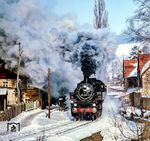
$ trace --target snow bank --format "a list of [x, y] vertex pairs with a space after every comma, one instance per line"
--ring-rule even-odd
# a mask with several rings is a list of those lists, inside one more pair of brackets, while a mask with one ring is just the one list
[[20, 123], [20, 124], [28, 117], [32, 114], [35, 114], [39, 112], [40, 111], [42, 110], [38, 109], [36, 110], [32, 110], [27, 112], [25, 111], [20, 114], [14, 118], [9, 121], [1, 121], [0, 123], [0, 127], [4, 127], [0, 129], [0, 134], [6, 133], [7, 131], [7, 123], [15, 122], [16, 123]]

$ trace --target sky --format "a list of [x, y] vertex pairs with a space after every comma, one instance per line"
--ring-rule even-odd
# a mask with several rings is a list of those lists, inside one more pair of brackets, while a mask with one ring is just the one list
[[[93, 26], [94, 20], [93, 8], [94, 6], [94, 0], [50, 0], [49, 3], [50, 1], [51, 8], [50, 10], [55, 13], [59, 16], [64, 16], [68, 15], [73, 16], [76, 20], [78, 24], [82, 25], [89, 24]], [[106, 6], [106, 8], [108, 12], [108, 17], [109, 25], [112, 31], [117, 33], [118, 35], [122, 33], [122, 32], [126, 27], [126, 19], [132, 15], [133, 15], [136, 8], [136, 6], [133, 0], [105, 0]]]

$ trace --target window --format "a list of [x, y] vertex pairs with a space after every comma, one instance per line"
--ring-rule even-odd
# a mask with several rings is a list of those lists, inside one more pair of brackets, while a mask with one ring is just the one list
[[8, 81], [3, 81], [3, 87], [8, 87]]

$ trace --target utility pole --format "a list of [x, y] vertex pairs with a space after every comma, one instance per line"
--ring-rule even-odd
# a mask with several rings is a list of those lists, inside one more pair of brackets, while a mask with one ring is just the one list
[[141, 81], [140, 83], [141, 80], [140, 79], [140, 61], [139, 54], [139, 50], [138, 50], [137, 63], [137, 74], [138, 84], [138, 88], [140, 88]]
[[124, 64], [124, 57], [123, 59], [123, 67], [122, 71], [124, 71], [122, 73], [123, 77], [123, 81], [124, 91], [125, 89], [125, 74], [124, 69], [125, 71]]
[[48, 118], [50, 118], [50, 68], [48, 68]]
[[105, 28], [109, 27], [108, 26], [108, 13], [105, 8], [105, 1], [103, 0], [95, 0], [94, 12], [95, 20], [94, 25], [96, 29]]
[[19, 81], [21, 80], [19, 80], [20, 66], [21, 60], [21, 56], [23, 52], [23, 50], [21, 48], [21, 44], [19, 41], [18, 46], [19, 44], [18, 57], [17, 71], [17, 87], [16, 85], [17, 89], [18, 100], [17, 98], [18, 101], [18, 105], [20, 102], [20, 94]]

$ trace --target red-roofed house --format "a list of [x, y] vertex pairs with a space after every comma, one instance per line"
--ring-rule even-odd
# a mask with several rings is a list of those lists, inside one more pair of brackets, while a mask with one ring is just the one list
[[[124, 60], [123, 63], [123, 69], [124, 83], [125, 89], [127, 92], [127, 89], [133, 87], [137, 87], [137, 85], [140, 89], [140, 92], [135, 92], [136, 89], [132, 89], [135, 91], [129, 93], [130, 95], [130, 98], [129, 98], [133, 106], [138, 107], [138, 106], [142, 107], [141, 106], [145, 109], [149, 109], [150, 111], [150, 54], [139, 54], [137, 60]], [[128, 93], [129, 91], [131, 91], [132, 90], [128, 90]]]
[[124, 60], [123, 63], [123, 72], [124, 82], [125, 90], [126, 90], [131, 87], [137, 87], [137, 60]]
[[[138, 56], [138, 60], [124, 60], [123, 63], [124, 64], [123, 67], [124, 65], [123, 71], [124, 83], [126, 91], [129, 88], [133, 87], [137, 87], [138, 85], [141, 86], [143, 85], [143, 78], [142, 80], [143, 73], [147, 68], [148, 65], [147, 65], [150, 60], [150, 54], [139, 54]], [[139, 80], [139, 85], [138, 83]]]

